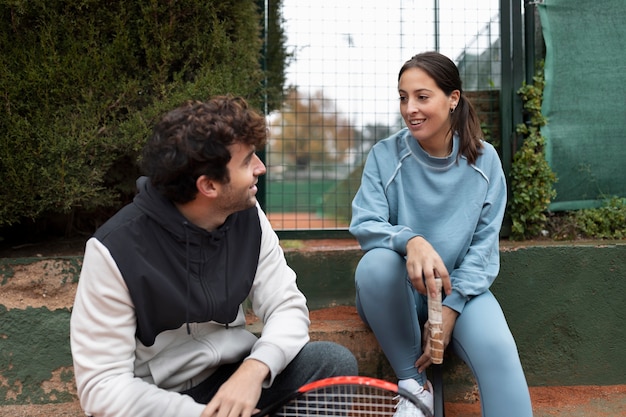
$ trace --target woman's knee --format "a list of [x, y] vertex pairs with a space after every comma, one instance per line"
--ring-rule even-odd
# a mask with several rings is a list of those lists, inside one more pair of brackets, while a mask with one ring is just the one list
[[388, 249], [377, 248], [366, 252], [358, 263], [355, 274], [355, 279], [357, 288], [363, 288], [370, 287], [376, 289], [380, 289], [382, 284], [388, 285], [394, 278], [398, 280], [404, 280], [406, 273], [406, 262], [403, 256], [396, 252]]
[[492, 294], [486, 293], [471, 300], [457, 320], [453, 334], [453, 341], [457, 348], [461, 350], [460, 356], [467, 356], [469, 360], [477, 365], [482, 362], [501, 367], [505, 367], [509, 364], [516, 364], [519, 360], [517, 346], [502, 310]]

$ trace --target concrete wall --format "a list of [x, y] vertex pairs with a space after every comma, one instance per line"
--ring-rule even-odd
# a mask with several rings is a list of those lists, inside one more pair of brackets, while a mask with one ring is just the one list
[[[492, 289], [502, 305], [517, 342], [530, 385], [601, 385], [626, 384], [626, 361], [623, 356], [626, 345], [626, 241], [600, 244], [588, 243], [576, 244], [508, 245], [502, 246], [502, 270]], [[69, 305], [51, 309], [46, 305], [46, 294], [51, 302], [51, 291], [42, 295], [39, 303], [22, 303], [12, 294], [10, 304], [5, 297], [25, 265], [46, 269], [37, 280], [32, 278], [30, 287], [43, 287], [48, 280], [55, 280], [59, 288], [71, 291], [75, 288], [80, 258], [48, 260], [38, 259], [0, 259], [0, 389], [0, 403], [11, 404], [62, 402], [71, 401], [74, 395], [72, 364], [69, 346]], [[354, 301], [353, 274], [362, 252], [358, 248], [315, 251], [286, 250], [288, 261], [299, 274], [299, 285], [310, 301], [310, 308], [314, 310], [336, 305], [351, 305]], [[375, 376], [386, 376], [390, 373], [376, 346], [375, 339], [357, 324], [351, 324], [352, 329], [337, 330], [337, 340], [357, 348], [363, 361], [378, 361], [370, 367], [362, 367]], [[471, 375], [456, 358], [447, 358], [446, 363], [446, 384], [471, 384]], [[363, 334], [364, 344], [355, 339], [355, 333]], [[378, 354], [368, 356], [369, 349]]]
[[[605, 385], [626, 383], [626, 242], [599, 243], [574, 243], [521, 245], [505, 244], [501, 249], [501, 271], [492, 288], [504, 311], [517, 343], [530, 385]], [[309, 298], [311, 308], [315, 309], [330, 305], [354, 304], [353, 274], [362, 251], [354, 249], [347, 251], [333, 251], [308, 253], [288, 252], [290, 263], [299, 273], [299, 285]]]
[[626, 383], [626, 244], [610, 244], [598, 246], [588, 244], [574, 246], [562, 245], [513, 248], [503, 252], [501, 276], [493, 286], [493, 290], [502, 305], [517, 341], [521, 357], [531, 385], [605, 385]]

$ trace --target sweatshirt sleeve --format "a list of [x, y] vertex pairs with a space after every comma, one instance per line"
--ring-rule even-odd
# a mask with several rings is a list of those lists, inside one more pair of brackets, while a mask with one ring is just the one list
[[279, 240], [262, 210], [257, 205], [262, 229], [261, 250], [257, 272], [250, 295], [253, 311], [263, 324], [263, 329], [260, 337], [253, 347], [249, 357], [265, 363], [270, 369], [269, 379], [264, 382], [264, 387], [269, 387], [277, 375], [283, 371], [309, 340], [309, 315], [305, 297], [296, 285], [296, 274], [287, 264], [283, 251], [279, 244]]
[[88, 416], [123, 416], [146, 417], [158, 415], [163, 417], [186, 416], [200, 416], [205, 407], [187, 396], [161, 389], [134, 376], [136, 318], [133, 305], [127, 288], [119, 270], [109, 252], [97, 239], [91, 238], [87, 243], [80, 277], [70, 323], [70, 338], [78, 396], [82, 407]]
[[493, 148], [486, 148], [486, 152], [490, 153], [489, 163], [481, 168], [476, 167], [488, 180], [488, 188], [486, 197], [482, 207], [478, 223], [473, 234], [469, 248], [460, 265], [451, 272], [452, 293], [444, 299], [443, 304], [461, 313], [466, 303], [474, 296], [479, 295], [488, 290], [498, 274], [500, 268], [499, 245], [499, 237], [507, 201], [507, 191], [506, 182], [499, 158]]
[[[391, 221], [391, 211], [386, 193], [386, 183], [393, 178], [393, 172], [387, 174], [382, 167], [390, 167], [390, 161], [384, 159], [390, 159], [391, 155], [378, 155], [385, 149], [381, 146], [375, 146], [367, 157], [363, 172], [360, 186], [352, 202], [352, 217], [349, 231], [358, 241], [362, 249], [366, 251], [376, 248], [385, 248], [393, 250], [406, 256], [406, 245], [410, 239], [419, 235], [406, 225], [394, 225]], [[391, 167], [395, 170], [399, 168], [400, 164]], [[379, 165], [379, 159], [383, 159], [383, 163]]]

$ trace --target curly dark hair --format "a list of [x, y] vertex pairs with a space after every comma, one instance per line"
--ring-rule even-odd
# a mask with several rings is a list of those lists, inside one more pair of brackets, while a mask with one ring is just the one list
[[455, 90], [459, 90], [460, 94], [459, 102], [455, 110], [451, 115], [451, 132], [458, 132], [460, 140], [460, 154], [465, 155], [471, 164], [475, 163], [482, 147], [481, 139], [483, 135], [478, 116], [472, 104], [463, 92], [461, 79], [458, 68], [452, 60], [438, 52], [430, 51], [415, 55], [405, 63], [399, 71], [398, 80], [408, 68], [419, 68], [428, 74], [448, 97]]
[[267, 139], [267, 128], [265, 118], [249, 106], [244, 98], [230, 96], [217, 96], [205, 102], [197, 101], [189, 101], [178, 108], [167, 113], [154, 127], [152, 135], [143, 148], [141, 166], [144, 174], [148, 176], [155, 188], [167, 198], [176, 203], [185, 203], [193, 200], [197, 194], [196, 181], [198, 177], [205, 175], [214, 180], [225, 183], [230, 181], [227, 165], [231, 158], [228, 146], [238, 143], [253, 145], [258, 149], [263, 147]]

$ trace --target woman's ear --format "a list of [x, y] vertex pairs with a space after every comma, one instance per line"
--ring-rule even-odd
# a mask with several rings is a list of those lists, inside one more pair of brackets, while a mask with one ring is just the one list
[[453, 90], [449, 96], [450, 105], [450, 109], [452, 113], [456, 107], [457, 107], [460, 100], [461, 94], [459, 90]]

